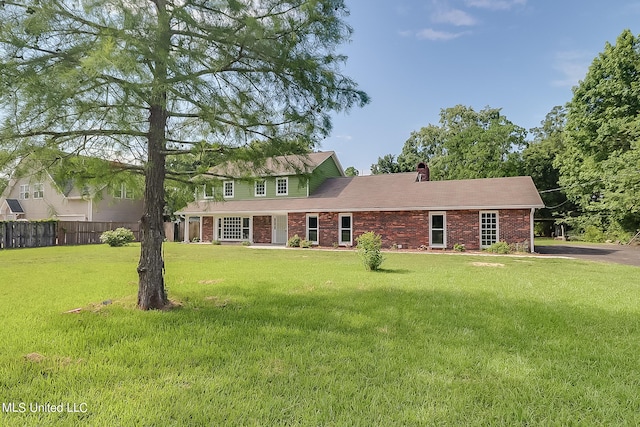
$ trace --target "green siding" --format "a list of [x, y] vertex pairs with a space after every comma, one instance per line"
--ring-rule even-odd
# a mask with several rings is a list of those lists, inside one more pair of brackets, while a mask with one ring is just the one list
[[[227, 200], [247, 200], [265, 198], [305, 197], [307, 196], [306, 177], [292, 176], [286, 177], [270, 177], [265, 179], [266, 183], [266, 196], [255, 197], [255, 181], [251, 180], [234, 180], [234, 197], [230, 198], [224, 198]], [[279, 178], [288, 178], [288, 193], [286, 196], [280, 195], [276, 195], [276, 180]], [[215, 189], [221, 194], [223, 187], [221, 186]]]
[[[247, 179], [238, 179], [234, 180], [234, 198], [224, 198], [227, 200], [248, 200], [266, 198], [276, 199], [277, 198], [293, 198], [306, 197], [311, 194], [329, 177], [338, 177], [343, 176], [332, 155], [318, 166], [314, 170], [310, 175], [293, 175], [285, 177], [269, 177], [265, 178], [266, 184], [266, 196], [255, 197], [255, 181]], [[288, 178], [288, 193], [286, 196], [276, 195], [276, 180], [279, 178]], [[222, 194], [224, 184], [220, 183], [215, 190], [217, 194]], [[309, 189], [307, 189], [307, 183], [309, 183]]]
[[310, 178], [309, 190], [309, 194], [312, 194], [327, 178], [334, 177], [339, 177], [343, 176], [332, 155], [331, 157], [328, 158], [313, 171]]

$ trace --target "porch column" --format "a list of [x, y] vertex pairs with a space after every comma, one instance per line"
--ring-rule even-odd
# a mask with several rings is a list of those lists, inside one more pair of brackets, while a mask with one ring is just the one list
[[530, 252], [533, 253], [535, 252], [534, 235], [534, 216], [535, 208], [531, 208], [530, 219]]
[[189, 243], [189, 229], [190, 217], [189, 215], [185, 215], [185, 225], [183, 235], [183, 242], [185, 243]]

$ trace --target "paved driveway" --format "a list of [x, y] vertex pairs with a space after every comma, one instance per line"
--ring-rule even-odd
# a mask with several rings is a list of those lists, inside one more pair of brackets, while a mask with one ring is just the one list
[[568, 245], [562, 245], [536, 246], [535, 250], [539, 253], [558, 256], [564, 256], [594, 261], [598, 261], [640, 266], [640, 246], [615, 245], [611, 244], [589, 245]]

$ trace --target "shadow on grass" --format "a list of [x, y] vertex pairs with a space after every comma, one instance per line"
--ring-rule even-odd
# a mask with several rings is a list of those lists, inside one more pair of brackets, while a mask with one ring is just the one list
[[[493, 294], [386, 288], [340, 290], [311, 288], [295, 293], [256, 290], [254, 294], [234, 295], [231, 288], [218, 297], [210, 290], [182, 295], [183, 307], [167, 312], [146, 313], [110, 306], [98, 313], [85, 313], [53, 320], [49, 327], [86, 349], [90, 357], [119, 382], [156, 381], [163, 388], [162, 378], [174, 377], [207, 379], [209, 385], [203, 390], [176, 390], [176, 397], [201, 400], [205, 406], [223, 394], [234, 404], [216, 404], [217, 420], [234, 419], [233, 407], [249, 401], [253, 419], [267, 421], [275, 405], [255, 396], [280, 396], [283, 402], [297, 402], [296, 411], [288, 420], [299, 420], [310, 414], [321, 414], [307, 422], [314, 424], [345, 424], [358, 406], [362, 424], [391, 423], [411, 424], [427, 400], [443, 408], [450, 408], [444, 421], [451, 424], [472, 420], [480, 424], [497, 408], [525, 405], [527, 413], [503, 413], [501, 420], [508, 425], [524, 419], [531, 423], [561, 423], [580, 420], [589, 425], [606, 419], [611, 412], [620, 418], [638, 416], [636, 409], [624, 405], [633, 400], [640, 381], [637, 363], [640, 352], [640, 324], [636, 315], [574, 306], [565, 303], [499, 299]], [[109, 387], [110, 382], [86, 381], [89, 388]], [[402, 412], [379, 402], [402, 402]], [[336, 418], [320, 418], [330, 413]]]

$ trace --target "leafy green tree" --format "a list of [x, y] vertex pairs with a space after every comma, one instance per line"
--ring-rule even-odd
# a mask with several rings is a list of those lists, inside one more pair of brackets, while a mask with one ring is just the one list
[[352, 166], [350, 166], [345, 169], [345, 175], [350, 177], [354, 177], [359, 175], [359, 171], [354, 167]]
[[560, 170], [560, 182], [568, 195], [584, 212], [578, 224], [583, 228], [596, 225], [602, 230], [611, 227], [632, 231], [640, 226], [640, 84], [640, 39], [625, 29], [617, 39], [615, 45], [606, 42], [604, 50], [592, 63], [585, 78], [574, 90], [573, 97], [568, 106], [567, 123], [564, 140], [565, 150], [556, 163]]
[[525, 139], [526, 130], [510, 122], [498, 109], [487, 107], [477, 112], [471, 107], [459, 105], [441, 110], [439, 127], [431, 124], [412, 133], [405, 143], [397, 161], [393, 155], [389, 154], [379, 159], [377, 164], [372, 165], [372, 172], [391, 173], [415, 171], [418, 163], [424, 161], [429, 164], [431, 179], [438, 180], [465, 179], [510, 176], [517, 175], [521, 166], [521, 151], [526, 145]]
[[539, 127], [531, 129], [534, 138], [522, 152], [522, 165], [521, 174], [531, 176], [539, 191], [544, 202], [547, 207], [536, 212], [537, 217], [550, 218], [561, 218], [567, 215], [572, 215], [576, 208], [574, 204], [568, 200], [566, 194], [561, 190], [559, 182], [560, 174], [558, 169], [555, 165], [556, 158], [564, 152], [563, 136], [566, 124], [566, 108], [562, 106], [555, 106], [546, 116]]
[[[348, 12], [342, 0], [189, 0], [185, 1], [159, 0], [133, 2], [125, 0], [90, 0], [80, 3], [67, 0], [5, 0], [0, 7], [0, 99], [3, 121], [0, 131], [0, 150], [12, 153], [12, 157], [26, 157], [48, 149], [110, 160], [114, 172], [121, 168], [144, 175], [144, 213], [141, 219], [141, 254], [137, 270], [139, 278], [138, 307], [142, 309], [163, 308], [168, 302], [164, 283], [162, 251], [165, 178], [185, 181], [194, 173], [167, 169], [166, 156], [197, 155], [203, 147], [207, 153], [217, 153], [225, 160], [252, 158], [255, 162], [270, 155], [307, 151], [331, 130], [330, 113], [365, 104], [369, 99], [340, 69], [345, 57], [336, 53], [336, 47], [350, 37], [351, 29], [343, 20]], [[197, 173], [211, 166], [205, 155]]]
[[375, 175], [379, 174], [383, 174], [396, 173], [401, 172], [398, 164], [396, 161], [395, 156], [391, 154], [388, 154], [382, 157], [379, 157], [377, 163], [371, 165], [371, 173]]

